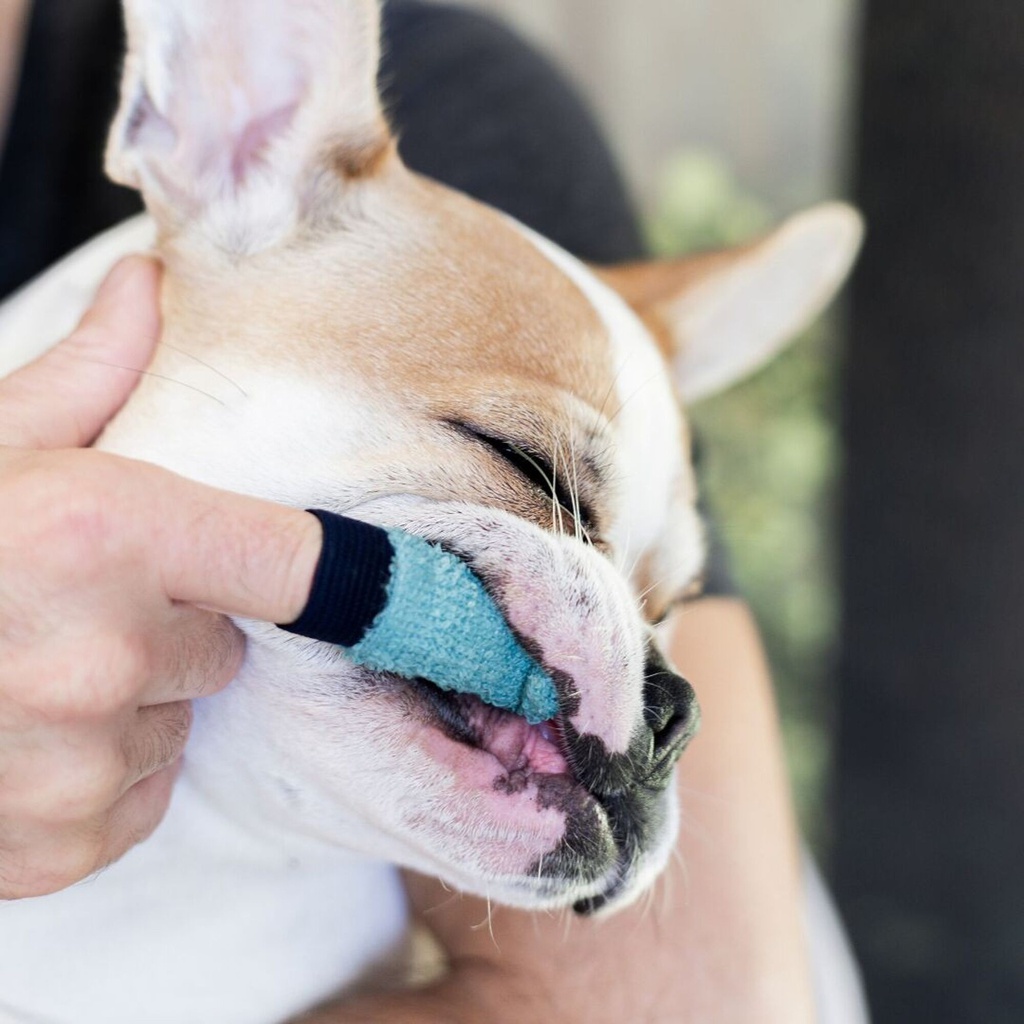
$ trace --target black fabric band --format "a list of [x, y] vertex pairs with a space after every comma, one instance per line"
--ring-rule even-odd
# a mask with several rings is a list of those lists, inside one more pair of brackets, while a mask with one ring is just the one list
[[323, 545], [307, 604], [301, 616], [293, 623], [280, 625], [288, 632], [349, 648], [359, 642], [385, 606], [394, 550], [385, 530], [360, 521], [320, 510], [310, 511], [320, 521], [323, 532]]

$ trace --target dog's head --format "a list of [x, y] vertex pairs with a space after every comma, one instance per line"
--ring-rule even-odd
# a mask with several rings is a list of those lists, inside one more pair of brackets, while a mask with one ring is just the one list
[[133, 0], [128, 5], [130, 53], [108, 157], [113, 177], [141, 188], [159, 227], [165, 265], [165, 340], [157, 364], [101, 443], [210, 483], [301, 506], [333, 509], [428, 536], [466, 558], [490, 588], [517, 634], [557, 682], [562, 713], [540, 727], [466, 697], [358, 669], [333, 649], [249, 622], [250, 651], [238, 682], [200, 709], [190, 759], [195, 775], [232, 810], [439, 875], [462, 888], [524, 906], [622, 904], [662, 869], [674, 841], [677, 814], [670, 784], [676, 759], [696, 728], [694, 693], [659, 654], [651, 625], [699, 581], [704, 553], [686, 425], [677, 396], [697, 398], [754, 369], [824, 305], [844, 277], [860, 238], [857, 216], [842, 206], [817, 209], [744, 250], [671, 263], [593, 271], [498, 213], [407, 171], [381, 112], [376, 86], [378, 11], [368, 0]]

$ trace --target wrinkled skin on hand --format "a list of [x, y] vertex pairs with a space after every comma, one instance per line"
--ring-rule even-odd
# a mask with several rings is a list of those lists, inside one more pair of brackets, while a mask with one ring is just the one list
[[191, 700], [219, 691], [236, 673], [244, 647], [242, 636], [220, 611], [287, 621], [301, 612], [319, 549], [319, 525], [303, 513], [203, 488], [153, 467], [93, 451], [87, 447], [127, 399], [157, 344], [159, 268], [152, 261], [134, 257], [113, 270], [74, 334], [41, 359], [0, 382], [0, 900], [36, 896], [60, 890], [109, 864], [156, 829], [166, 810], [191, 723]]

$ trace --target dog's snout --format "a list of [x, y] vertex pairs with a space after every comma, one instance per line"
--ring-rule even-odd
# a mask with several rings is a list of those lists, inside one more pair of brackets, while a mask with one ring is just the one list
[[697, 730], [700, 716], [695, 693], [690, 683], [669, 668], [662, 655], [652, 645], [649, 650], [644, 673], [643, 695], [644, 699], [643, 725], [635, 735], [629, 751], [623, 754], [610, 754], [599, 737], [579, 734], [569, 721], [563, 722], [562, 731], [570, 761], [579, 780], [593, 793], [602, 798], [618, 797], [637, 789], [660, 791], [668, 786], [674, 766]]
[[[674, 766], [699, 726], [699, 709], [692, 685], [668, 667], [661, 653], [651, 643], [644, 672], [644, 727], [628, 757], [624, 761], [613, 758], [609, 761], [620, 769], [619, 783], [625, 783], [619, 791], [600, 793], [600, 802], [607, 816], [620, 853], [621, 864], [633, 864], [651, 845], [664, 827], [666, 811], [666, 790], [670, 787]], [[627, 888], [628, 871], [621, 872], [605, 892], [575, 904], [574, 910], [583, 916], [596, 913], [615, 901]]]
[[690, 683], [669, 668], [660, 652], [651, 646], [645, 671], [644, 696], [644, 719], [653, 736], [653, 762], [657, 773], [669, 771], [694, 735], [699, 724], [699, 709], [694, 691]]

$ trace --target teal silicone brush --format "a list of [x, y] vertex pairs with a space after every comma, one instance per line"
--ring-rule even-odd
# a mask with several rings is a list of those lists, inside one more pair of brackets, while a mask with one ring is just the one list
[[355, 663], [408, 678], [425, 678], [443, 690], [475, 695], [489, 705], [515, 713], [535, 725], [556, 716], [559, 707], [553, 680], [520, 646], [498, 607], [464, 561], [419, 537], [394, 529], [385, 529], [323, 511], [311, 510], [323, 527], [324, 543], [307, 608], [296, 622], [281, 627], [288, 631], [341, 646]]

